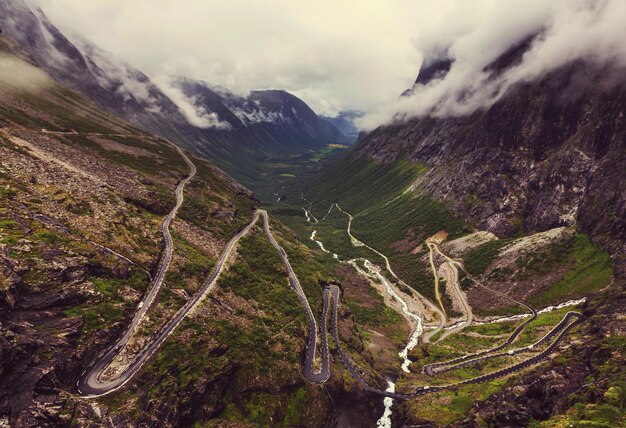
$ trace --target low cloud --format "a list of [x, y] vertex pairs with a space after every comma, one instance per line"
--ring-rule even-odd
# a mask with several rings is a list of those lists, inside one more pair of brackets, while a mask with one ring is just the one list
[[6, 56], [0, 53], [0, 90], [13, 91], [27, 90], [28, 91], [35, 91], [49, 87], [53, 84], [50, 76], [41, 70], [17, 58]]
[[89, 60], [87, 64], [102, 87], [116, 92], [123, 97], [125, 103], [133, 100], [143, 104], [147, 109], [158, 110], [158, 106], [156, 100], [151, 96], [150, 91], [151, 88], [148, 82], [140, 80], [135, 70], [127, 64], [122, 62], [112, 54], [88, 42], [81, 36], [77, 34], [68, 34], [69, 37], [79, 50], [89, 58], [95, 64], [94, 68]]
[[170, 78], [161, 76], [154, 79], [154, 81], [162, 92], [172, 100], [182, 112], [189, 124], [204, 129], [211, 128], [229, 130], [231, 125], [226, 122], [220, 121], [218, 115], [213, 112], [209, 112], [199, 104], [195, 98], [186, 96], [183, 91], [174, 85]]
[[[505, 95], [514, 84], [533, 80], [556, 68], [579, 59], [620, 67], [626, 66], [626, 26], [626, 3], [622, 0], [554, 0], [549, 2], [528, 0], [511, 0], [495, 3], [491, 8], [483, 9], [484, 15], [475, 18], [473, 25], [455, 22], [458, 10], [452, 8], [449, 23], [454, 30], [445, 32], [433, 27], [434, 34], [425, 34], [416, 41], [419, 49], [425, 53], [426, 61], [445, 56], [454, 60], [450, 70], [443, 78], [415, 88], [411, 96], [404, 97], [357, 121], [362, 129], [372, 129], [382, 124], [425, 115], [436, 116], [456, 116], [469, 114], [479, 109], [491, 106]], [[495, 78], [483, 69], [508, 49], [532, 36], [536, 36], [521, 63], [509, 69]], [[435, 37], [438, 32], [442, 37]]]
[[[358, 121], [362, 128], [369, 129], [392, 120], [424, 115], [459, 115], [492, 105], [515, 83], [531, 79], [576, 58], [623, 62], [625, 44], [626, 0], [382, 0], [321, 0], [314, 2], [283, 0], [186, 0], [182, 2], [167, 0], [118, 0], [96, 1], [64, 0], [27, 0], [41, 6], [52, 21], [65, 31], [74, 31], [151, 76], [182, 76], [207, 82], [213, 87], [221, 86], [241, 95], [255, 89], [278, 88], [287, 90], [305, 100], [316, 112], [332, 116], [343, 110], [354, 109], [369, 113]], [[530, 35], [541, 33], [520, 65], [493, 80], [488, 80], [482, 69], [511, 46]], [[413, 96], [399, 98], [399, 94], [412, 85], [421, 64], [444, 55], [455, 59], [450, 71], [444, 78], [416, 90]], [[190, 120], [214, 123], [210, 115], [187, 108]]]
[[207, 82], [213, 87], [222, 86], [242, 96], [252, 90], [275, 88], [286, 90], [304, 99], [317, 113], [330, 114], [346, 109], [371, 110], [382, 104], [390, 102], [413, 82], [421, 57], [411, 41], [423, 17], [428, 15], [426, 2], [411, 0], [321, 0], [314, 2], [283, 0], [188, 0], [176, 2], [169, 0], [118, 0], [96, 1], [72, 0], [26, 0], [42, 7], [47, 16], [64, 32], [73, 31], [151, 76], [182, 76]]

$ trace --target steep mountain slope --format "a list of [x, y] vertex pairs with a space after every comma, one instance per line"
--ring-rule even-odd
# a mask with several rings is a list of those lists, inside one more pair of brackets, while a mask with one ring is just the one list
[[331, 143], [344, 143], [348, 140], [332, 125], [321, 119], [302, 101], [284, 91], [255, 91], [246, 97], [236, 96], [226, 91], [216, 92], [204, 83], [181, 78], [161, 89], [143, 73], [129, 65], [118, 61], [109, 54], [76, 36], [71, 40], [50, 22], [41, 9], [32, 9], [22, 0], [8, 0], [0, 3], [0, 25], [5, 34], [17, 41], [35, 60], [59, 82], [71, 88], [94, 102], [102, 108], [123, 118], [143, 129], [169, 139], [180, 145], [209, 157], [229, 173], [249, 185], [254, 186], [264, 167], [259, 162], [268, 154], [291, 152], [301, 153], [311, 149], [320, 149]]
[[[32, 9], [21, 0], [11, 0], [0, 3], [0, 25], [5, 35], [13, 39], [59, 82], [73, 89], [107, 110], [116, 114], [147, 130], [161, 133], [168, 137], [175, 137], [181, 128], [185, 127], [187, 122], [177, 106], [154, 85], [147, 76], [126, 64], [116, 63], [104, 53], [86, 43], [79, 46], [71, 41], [51, 23], [40, 9]], [[166, 115], [168, 120], [162, 121]]]
[[172, 81], [172, 85], [180, 90], [198, 111], [215, 114], [215, 118], [220, 124], [213, 132], [212, 137], [222, 140], [254, 142], [257, 147], [243, 144], [239, 149], [244, 152], [262, 148], [268, 153], [285, 153], [302, 151], [306, 149], [323, 147], [330, 143], [340, 143], [346, 140], [339, 130], [320, 118], [301, 100], [285, 91], [277, 90], [265, 90], [253, 91], [246, 97], [236, 95], [224, 89], [212, 89], [207, 83], [178, 77]]
[[[160, 226], [175, 204], [175, 188], [191, 171], [181, 151], [164, 139], [149, 134], [109, 114], [52, 79], [10, 39], [0, 38], [0, 423], [15, 426], [55, 426], [137, 424], [179, 426], [221, 417], [253, 422], [283, 419], [290, 424], [310, 423], [321, 427], [333, 414], [327, 393], [304, 383], [300, 371], [299, 350], [305, 346], [305, 319], [298, 300], [286, 282], [280, 258], [256, 228], [241, 242], [233, 271], [224, 274], [217, 290], [166, 341], [159, 357], [153, 359], [123, 393], [96, 401], [76, 399], [76, 380], [101, 352], [111, 347], [127, 328], [136, 311], [142, 308], [146, 289], [160, 267], [161, 254], [167, 243]], [[196, 293], [231, 237], [250, 221], [257, 202], [249, 191], [203, 159], [188, 156], [198, 169], [182, 189], [182, 205], [170, 227], [173, 250], [162, 289], [118, 365], [144, 347], [151, 335]], [[304, 289], [317, 311], [321, 299], [317, 279], [323, 270], [289, 235], [289, 231], [275, 224], [275, 234], [295, 262]], [[259, 408], [259, 401], [272, 396], [273, 406]]]
[[624, 175], [626, 168], [626, 123], [624, 119], [626, 94], [623, 83], [605, 88], [591, 83], [621, 71], [605, 67], [577, 63], [556, 71], [538, 81], [520, 85], [490, 109], [460, 118], [426, 118], [380, 128], [371, 133], [356, 149], [355, 155], [388, 162], [399, 159], [422, 160], [430, 167], [430, 172], [414, 183], [413, 188], [436, 198], [448, 200], [457, 212], [468, 218], [479, 227], [503, 235], [577, 224], [620, 261], [625, 257], [623, 244], [626, 240], [626, 193]]
[[[623, 287], [626, 279], [626, 100], [624, 71], [609, 64], [601, 65], [576, 61], [532, 81], [516, 85], [493, 106], [463, 117], [421, 117], [380, 127], [363, 138], [349, 156], [318, 175], [304, 191], [315, 217], [322, 217], [331, 204], [337, 202], [353, 214], [353, 234], [387, 255], [395, 271], [412, 287], [427, 295], [421, 265], [427, 265], [424, 243], [450, 240], [448, 249], [461, 248], [454, 256], [483, 284], [502, 293], [542, 305], [558, 303], [571, 296], [598, 296], [585, 308], [588, 318], [577, 337], [575, 366], [570, 367], [564, 358], [540, 368], [533, 376], [508, 382], [503, 391], [481, 403], [486, 398], [463, 390], [464, 400], [480, 402], [453, 416], [433, 413], [429, 416], [440, 423], [462, 419], [466, 411], [473, 415], [458, 426], [527, 426], [531, 419], [545, 420], [553, 414], [568, 411], [560, 420], [586, 419], [610, 423], [595, 408], [604, 406], [617, 415], [624, 411], [602, 395], [626, 389], [614, 382], [606, 367], [619, 363], [619, 353], [623, 351], [623, 324], [603, 326], [606, 317], [622, 320], [625, 312]], [[472, 308], [481, 315], [507, 313], [481, 285], [461, 282]], [[520, 61], [528, 45], [527, 41], [513, 47], [485, 69], [494, 76]], [[408, 424], [422, 423], [430, 403], [417, 401], [398, 408], [397, 422]], [[450, 59], [428, 63], [416, 80], [416, 87], [444, 77], [451, 63]], [[448, 312], [461, 311], [459, 304], [443, 300], [441, 304]], [[412, 355], [418, 360], [428, 358], [432, 351], [428, 347]], [[574, 235], [573, 229], [588, 234], [592, 243], [606, 252], [592, 248], [584, 235]], [[498, 391], [504, 384], [490, 384], [485, 390]], [[525, 248], [510, 261], [511, 250]], [[566, 397], [569, 392], [583, 390], [581, 395]], [[593, 387], [584, 383], [595, 377]], [[511, 237], [531, 235], [514, 241]], [[477, 228], [480, 232], [463, 237]]]
[[408, 89], [402, 93], [402, 96], [408, 96], [413, 94], [414, 88], [418, 87], [421, 85], [426, 85], [434, 81], [441, 79], [446, 76], [452, 66], [453, 60], [445, 57], [437, 58], [430, 61], [425, 61], [422, 66], [414, 84], [412, 88]]

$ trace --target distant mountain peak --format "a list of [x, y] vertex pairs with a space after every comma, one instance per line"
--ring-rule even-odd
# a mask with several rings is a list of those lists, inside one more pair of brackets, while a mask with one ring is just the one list
[[417, 77], [412, 87], [404, 91], [400, 96], [409, 96], [413, 94], [413, 92], [417, 86], [422, 86], [427, 85], [434, 81], [443, 79], [449, 72], [455, 60], [452, 58], [446, 56], [428, 60], [423, 62]]
[[322, 118], [336, 127], [342, 134], [348, 138], [350, 143], [356, 142], [360, 134], [359, 128], [355, 125], [354, 121], [358, 118], [364, 116], [363, 112], [356, 110], [344, 110], [346, 111], [341, 111], [333, 117], [329, 116], [323, 116]]

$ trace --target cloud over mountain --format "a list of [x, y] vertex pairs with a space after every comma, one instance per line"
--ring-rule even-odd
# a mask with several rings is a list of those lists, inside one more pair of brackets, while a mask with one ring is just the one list
[[[513, 0], [505, 2], [480, 1], [469, 3], [458, 2], [445, 19], [448, 26], [445, 30], [437, 23], [423, 29], [415, 44], [424, 55], [424, 65], [443, 58], [451, 62], [449, 71], [425, 84], [416, 85], [410, 95], [387, 105], [359, 121], [361, 127], [371, 129], [383, 123], [422, 115], [445, 116], [466, 115], [478, 109], [488, 107], [499, 100], [516, 83], [530, 81], [568, 63], [578, 60], [590, 61], [620, 69], [626, 66], [626, 26], [626, 3], [620, 0], [556, 0], [551, 2], [530, 0]], [[489, 65], [509, 49], [525, 42], [529, 44], [520, 62], [498, 74]], [[604, 84], [612, 82], [607, 75]]]
[[[623, 0], [472, 0], [443, 0], [432, 2], [408, 0], [370, 1], [349, 0], [312, 2], [236, 0], [226, 2], [214, 0], [189, 0], [182, 2], [151, 0], [88, 2], [73, 0], [30, 0], [40, 6], [61, 27], [89, 37], [91, 41], [152, 76], [177, 75], [205, 81], [216, 87], [226, 87], [242, 96], [255, 89], [276, 88], [285, 89], [303, 99], [320, 114], [334, 116], [341, 110], [354, 109], [370, 113], [358, 121], [362, 128], [369, 129], [393, 119], [425, 114], [446, 115], [464, 114], [493, 103], [514, 83], [531, 79], [578, 57], [624, 64], [626, 4]], [[528, 37], [537, 34], [523, 62], [495, 79], [490, 79], [483, 69], [506, 50]], [[419, 66], [443, 56], [454, 59], [446, 76], [413, 91], [413, 96], [398, 99], [398, 95], [413, 83]], [[189, 116], [193, 120], [203, 118], [201, 113]]]

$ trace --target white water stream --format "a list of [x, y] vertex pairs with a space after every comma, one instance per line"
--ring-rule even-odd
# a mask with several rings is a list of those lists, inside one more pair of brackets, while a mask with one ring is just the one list
[[402, 370], [408, 373], [410, 372], [409, 367], [412, 361], [408, 359], [408, 354], [418, 343], [419, 338], [423, 331], [423, 326], [421, 317], [410, 311], [407, 303], [391, 285], [391, 283], [380, 273], [380, 267], [374, 264], [367, 259], [363, 259], [363, 266], [367, 272], [360, 268], [357, 263], [358, 259], [354, 259], [346, 262], [351, 265], [362, 275], [370, 279], [376, 280], [383, 284], [388, 294], [392, 296], [401, 306], [402, 312], [408, 317], [415, 321], [415, 328], [410, 337], [405, 347], [399, 352], [399, 356], [403, 359]]
[[[393, 403], [393, 399], [389, 397], [384, 397], [384, 407], [385, 409], [383, 414], [377, 422], [377, 427], [382, 428], [392, 428], [391, 420], [392, 410], [391, 410]], [[388, 384], [387, 392], [395, 392], [395, 383], [391, 381], [387, 380]]]
[[[403, 313], [415, 322], [415, 327], [406, 345], [398, 354], [403, 361], [401, 369], [408, 374], [411, 362], [408, 358], [408, 354], [417, 344], [424, 330], [422, 319], [419, 315], [411, 312], [407, 303], [393, 287], [389, 280], [381, 272], [381, 267], [364, 258], [353, 259], [345, 261], [339, 259], [337, 254], [326, 249], [323, 243], [316, 238], [317, 231], [313, 230], [310, 239], [318, 245], [322, 251], [331, 255], [342, 263], [348, 264], [354, 267], [357, 272], [369, 280], [378, 282], [384, 285], [387, 293], [400, 304]], [[323, 222], [334, 207], [347, 216], [349, 220], [347, 228], [347, 232], [351, 239], [351, 244], [356, 247], [366, 247], [385, 259], [387, 269], [395, 278], [399, 280], [393, 271], [386, 256], [378, 251], [359, 240], [351, 234], [351, 225], [353, 218], [349, 213], [341, 209], [337, 204], [333, 204], [322, 219]], [[377, 428], [392, 428], [391, 420], [393, 399], [389, 397], [384, 397], [384, 412], [377, 422]], [[570, 306], [576, 306], [586, 301], [584, 297], [578, 300], [570, 300], [560, 304], [541, 309], [536, 313], [541, 314], [547, 313]], [[531, 316], [530, 313], [497, 318], [485, 321], [471, 323], [474, 325], [478, 325], [520, 320]], [[318, 221], [307, 209], [303, 208], [307, 222], [317, 225]], [[395, 393], [395, 383], [387, 379], [388, 386], [386, 391]], [[458, 325], [454, 325], [444, 328], [448, 330], [454, 329]], [[362, 267], [358, 265], [362, 262]]]
[[[580, 305], [585, 302], [588, 298], [584, 297], [577, 300], [570, 300], [553, 306], [549, 306], [537, 311], [537, 314], [543, 314], [567, 307]], [[519, 320], [530, 317], [531, 314], [526, 313], [517, 315], [496, 318], [487, 321], [475, 322], [474, 321], [473, 325], [480, 325], [513, 321]], [[454, 328], [454, 326], [450, 326], [445, 329]]]
[[[423, 327], [422, 318], [410, 310], [407, 303], [393, 287], [389, 280], [381, 273], [381, 268], [366, 258], [359, 258], [340, 262], [353, 266], [359, 274], [370, 280], [376, 281], [383, 284], [387, 293], [400, 304], [402, 312], [415, 323], [415, 327], [406, 345], [398, 354], [403, 361], [401, 366], [402, 370], [408, 373], [410, 372], [409, 368], [411, 361], [408, 357], [408, 353], [418, 344], [419, 338], [423, 332]], [[351, 239], [352, 246], [359, 247], [364, 246], [385, 258], [387, 268], [395, 278], [395, 273], [392, 271], [387, 258], [381, 253], [366, 245], [351, 234], [352, 215], [344, 211], [335, 204], [333, 204], [328, 211], [322, 220], [323, 221], [335, 205], [339, 211], [348, 216], [349, 220], [347, 231]], [[384, 400], [384, 413], [377, 422], [377, 427], [386, 428], [391, 428], [391, 420], [393, 399], [387, 396]], [[316, 243], [320, 248], [324, 252], [332, 255], [335, 259], [339, 260], [338, 255], [326, 249], [323, 243], [316, 238], [317, 231], [313, 230], [310, 239]], [[307, 222], [314, 224], [319, 222], [307, 209], [303, 208]], [[395, 392], [395, 383], [388, 380], [387, 392]], [[359, 267], [358, 261], [363, 262], [363, 268]]]
[[318, 231], [314, 230], [313, 231], [310, 237], [311, 240], [317, 243], [317, 244], [323, 252], [330, 254], [334, 257], [332, 258], [338, 259], [338, 255], [327, 250], [324, 246], [322, 242], [316, 239], [315, 240], [316, 232]]

